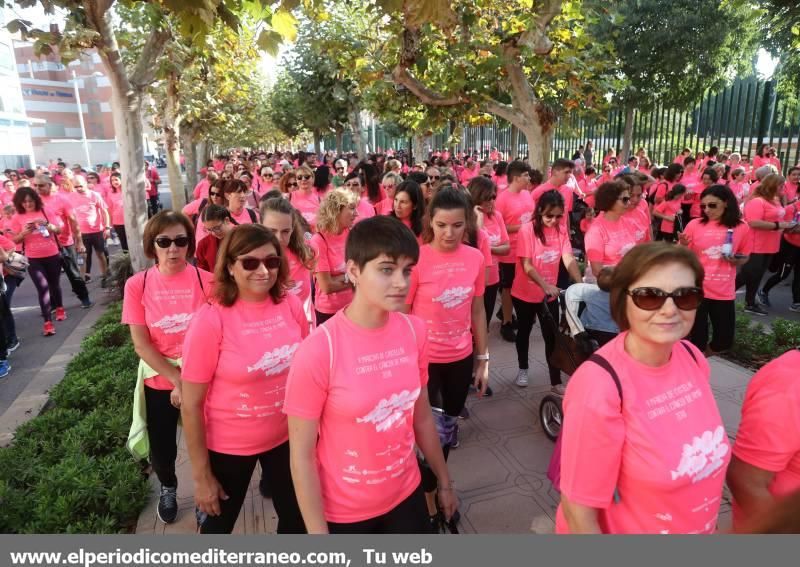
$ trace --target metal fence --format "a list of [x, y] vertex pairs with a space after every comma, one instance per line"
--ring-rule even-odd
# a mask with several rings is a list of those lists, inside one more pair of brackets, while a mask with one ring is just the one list
[[[752, 160], [762, 142], [775, 147], [785, 175], [788, 168], [800, 161], [800, 91], [794, 97], [777, 94], [774, 81], [761, 81], [751, 77], [737, 80], [719, 93], [707, 93], [688, 109], [677, 109], [658, 104], [650, 111], [634, 110], [631, 152], [644, 147], [653, 163], [668, 164], [685, 147], [695, 152], [708, 150], [714, 145], [724, 152], [737, 152]], [[623, 109], [613, 109], [602, 119], [589, 120], [574, 114], [561, 117], [555, 128], [550, 158], [571, 158], [577, 149], [591, 139], [598, 162], [609, 147], [621, 152], [625, 122]], [[519, 132], [517, 147], [513, 148], [511, 128], [494, 119], [490, 124], [449, 128], [426, 138], [426, 146], [430, 149], [450, 148], [456, 151], [478, 151], [483, 157], [494, 147], [512, 157], [527, 155], [527, 142], [523, 133]], [[376, 126], [374, 146], [381, 150], [407, 148], [411, 140], [388, 135], [381, 126]], [[354, 147], [350, 134], [346, 133], [343, 141], [344, 151], [352, 151]], [[325, 138], [325, 148], [335, 147], [335, 139], [331, 136]]]

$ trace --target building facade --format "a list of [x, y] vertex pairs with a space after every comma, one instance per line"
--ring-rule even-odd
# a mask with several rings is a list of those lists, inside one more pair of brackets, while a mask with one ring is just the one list
[[12, 38], [6, 29], [3, 14], [0, 10], [0, 171], [10, 168], [14, 169], [31, 167], [34, 163], [34, 154], [32, 146], [30, 127], [37, 120], [32, 120], [27, 116], [20, 84], [18, 77]]

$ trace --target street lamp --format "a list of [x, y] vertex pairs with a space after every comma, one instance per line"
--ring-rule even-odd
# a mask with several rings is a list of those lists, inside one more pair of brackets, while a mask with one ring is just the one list
[[72, 69], [74, 92], [77, 104], [79, 121], [81, 132], [86, 161], [86, 167], [90, 169], [92, 165], [91, 161], [89, 147], [85, 127], [82, 111], [82, 107], [80, 97], [76, 72]]

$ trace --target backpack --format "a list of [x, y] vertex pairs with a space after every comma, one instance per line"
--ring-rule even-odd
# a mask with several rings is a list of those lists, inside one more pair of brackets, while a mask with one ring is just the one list
[[[257, 218], [255, 211], [249, 208], [244, 209], [247, 211], [253, 225], [258, 223]], [[231, 217], [231, 222], [235, 225], [239, 225], [241, 224]]]
[[195, 227], [198, 227], [197, 223], [204, 209], [208, 203], [208, 199], [204, 198], [199, 205], [197, 213], [193, 214], [190, 218]]

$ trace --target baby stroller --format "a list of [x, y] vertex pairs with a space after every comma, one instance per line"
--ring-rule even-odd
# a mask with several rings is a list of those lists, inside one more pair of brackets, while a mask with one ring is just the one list
[[[552, 317], [548, 309], [542, 309], [545, 315], [544, 319], [555, 328], [556, 341], [554, 350], [549, 360], [550, 364], [569, 376], [594, 352], [599, 348], [598, 342], [591, 338], [583, 328], [577, 313], [572, 313], [566, 307], [562, 291], [561, 302], [564, 314], [558, 325]], [[556, 441], [559, 435], [563, 421], [563, 396], [549, 392], [542, 400], [539, 407], [539, 415], [540, 423], [545, 434], [551, 441]]]

